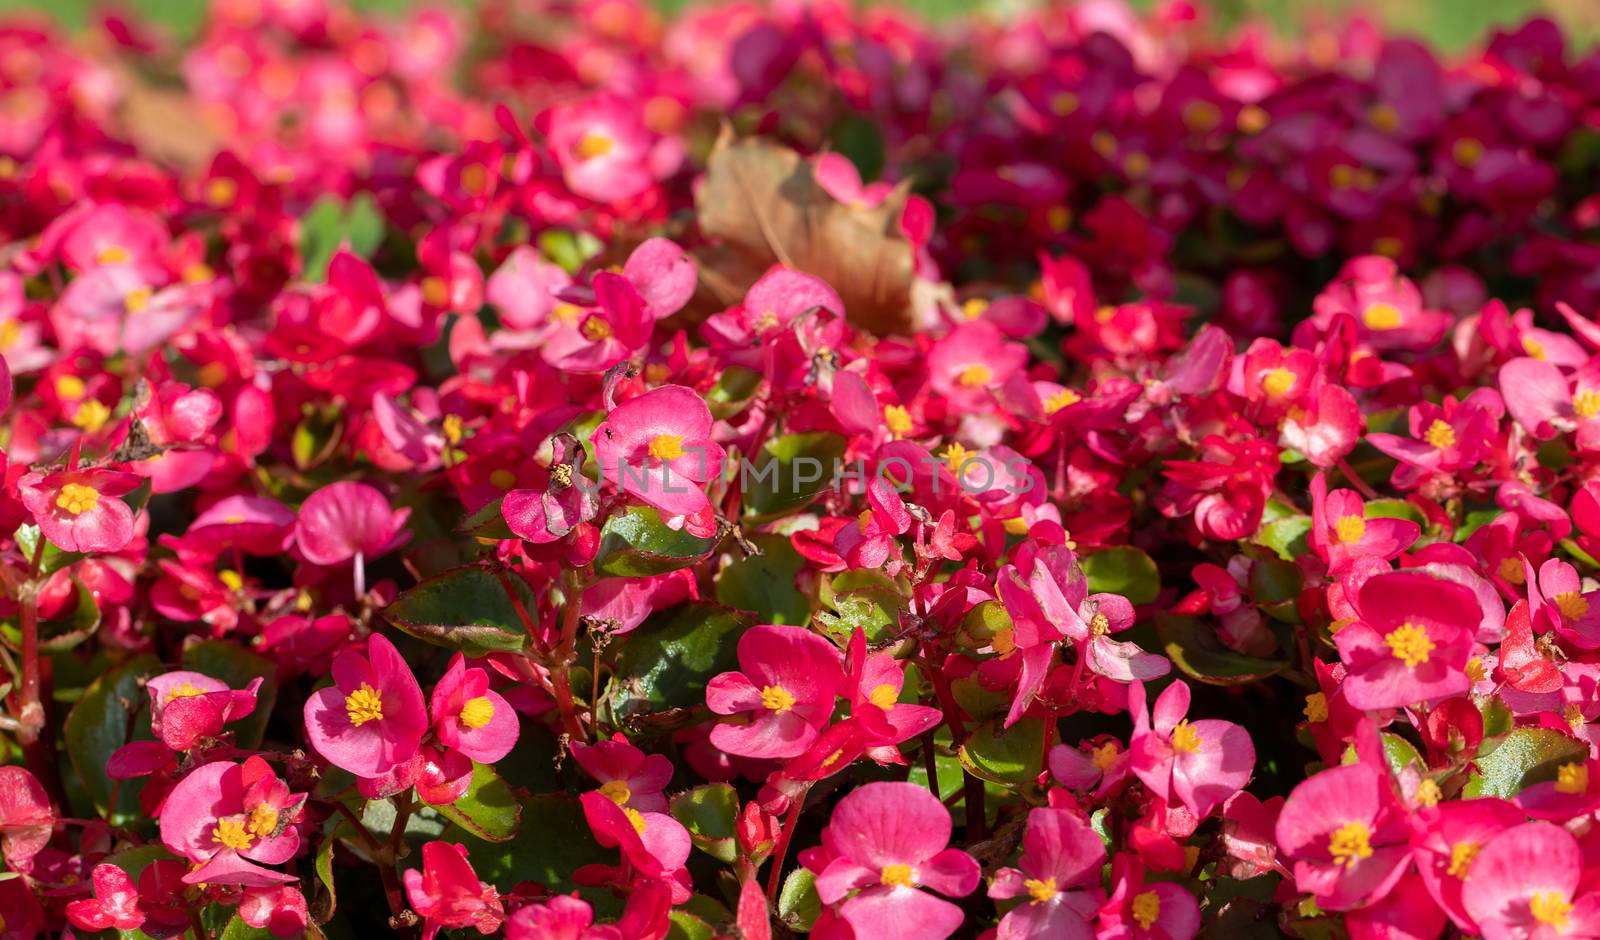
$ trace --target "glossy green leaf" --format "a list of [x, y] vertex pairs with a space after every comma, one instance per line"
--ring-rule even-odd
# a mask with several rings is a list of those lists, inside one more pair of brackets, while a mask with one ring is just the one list
[[1274, 551], [1281, 559], [1291, 562], [1304, 555], [1309, 551], [1308, 537], [1314, 523], [1310, 516], [1296, 515], [1286, 517], [1262, 526], [1256, 535], [1254, 541]]
[[1288, 667], [1288, 662], [1260, 658], [1239, 653], [1222, 644], [1214, 627], [1197, 618], [1160, 613], [1156, 620], [1157, 633], [1164, 652], [1185, 675], [1205, 683], [1219, 685], [1234, 685], [1248, 683], [1274, 674]]
[[[448, 570], [421, 582], [399, 595], [382, 613], [383, 617], [403, 632], [429, 643], [461, 651], [468, 656], [481, 656], [491, 652], [523, 649], [528, 641], [527, 631], [499, 576], [481, 566], [470, 565]], [[532, 591], [514, 573], [504, 573], [505, 579], [519, 595], [525, 610], [538, 609]]]
[[467, 791], [453, 803], [432, 807], [440, 814], [462, 828], [484, 840], [492, 842], [504, 842], [516, 837], [522, 810], [511, 789], [491, 766], [474, 762], [472, 779]]
[[1482, 741], [1476, 761], [1477, 772], [1470, 777], [1463, 791], [1465, 797], [1493, 796], [1509, 799], [1530, 785], [1555, 779], [1562, 764], [1586, 761], [1588, 753], [1587, 745], [1559, 731], [1547, 728], [1524, 727], [1515, 729], [1499, 737]]
[[[49, 574], [69, 566], [86, 557], [83, 553], [73, 552], [66, 552], [45, 539], [43, 553], [40, 557], [40, 573]], [[13, 536], [21, 556], [31, 561], [38, 549], [39, 542], [42, 537], [41, 531], [37, 525], [25, 524], [16, 529]]]
[[678, 794], [671, 799], [670, 814], [688, 830], [696, 847], [723, 862], [731, 864], [737, 856], [738, 848], [735, 839], [735, 829], [739, 807], [739, 798], [731, 785], [724, 783], [710, 783]]
[[959, 749], [958, 756], [963, 767], [973, 775], [988, 781], [1010, 787], [1021, 787], [1030, 783], [1041, 773], [1045, 729], [1044, 722], [1039, 718], [1024, 717], [1008, 729], [1002, 728], [999, 720], [987, 721], [976, 727]]
[[311, 896], [308, 900], [308, 909], [313, 922], [320, 924], [327, 923], [336, 911], [336, 886], [333, 870], [333, 856], [338, 840], [327, 836], [319, 847], [314, 859], [314, 868], [316, 879]]
[[641, 577], [661, 574], [693, 565], [708, 556], [715, 546], [715, 540], [700, 538], [684, 530], [674, 530], [666, 526], [655, 507], [635, 504], [621, 509], [606, 520], [602, 528], [600, 545], [594, 563], [595, 571], [604, 576]]
[[467, 517], [458, 527], [459, 531], [480, 539], [501, 540], [515, 538], [504, 517], [502, 510], [503, 497], [491, 501]]
[[[163, 671], [160, 661], [154, 655], [144, 654], [125, 662], [91, 684], [65, 719], [63, 730], [67, 753], [82, 787], [99, 811], [105, 812], [111, 796], [112, 782], [105, 769], [114, 750], [134, 739], [150, 739], [149, 699], [141, 681]], [[137, 798], [138, 783], [125, 780], [118, 788], [117, 805], [110, 818], [113, 825], [130, 825], [145, 819]]]
[[815, 888], [816, 875], [804, 867], [796, 867], [784, 880], [777, 900], [776, 913], [781, 923], [792, 931], [809, 932], [820, 914], [822, 907], [820, 898]]
[[804, 560], [794, 549], [789, 539], [781, 535], [765, 533], [753, 536], [752, 541], [762, 553], [734, 561], [724, 567], [716, 582], [716, 600], [730, 607], [754, 612], [762, 622], [783, 625], [803, 625], [811, 618], [811, 604], [796, 586], [796, 577], [805, 566]]
[[717, 381], [704, 397], [714, 417], [719, 420], [727, 420], [744, 411], [759, 389], [762, 379], [760, 372], [739, 366], [728, 366], [723, 371]]
[[742, 469], [745, 508], [749, 513], [759, 516], [778, 515], [804, 506], [833, 481], [836, 462], [844, 456], [846, 441], [842, 436], [829, 432], [809, 432], [785, 435], [769, 441], [747, 466]]
[[1129, 546], [1119, 546], [1098, 551], [1082, 558], [1082, 566], [1088, 580], [1088, 591], [1095, 593], [1110, 593], [1122, 595], [1135, 605], [1152, 603], [1156, 598], [1160, 588], [1159, 573], [1153, 560], [1140, 549]]
[[738, 639], [755, 621], [748, 615], [708, 602], [691, 602], [652, 616], [621, 645], [606, 699], [615, 718], [626, 718], [664, 710], [693, 708], [704, 704], [705, 683], [716, 674], [737, 669], [736, 647]]

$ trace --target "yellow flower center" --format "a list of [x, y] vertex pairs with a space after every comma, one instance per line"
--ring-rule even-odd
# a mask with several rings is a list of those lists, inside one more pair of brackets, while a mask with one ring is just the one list
[[1592, 388], [1587, 388], [1579, 391], [1574, 395], [1572, 400], [1575, 413], [1582, 419], [1591, 419], [1600, 414], [1600, 390]]
[[1108, 617], [1102, 612], [1096, 612], [1090, 621], [1089, 626], [1091, 634], [1095, 636], [1103, 636], [1109, 634], [1110, 630], [1110, 625]]
[[1426, 430], [1423, 438], [1429, 445], [1438, 449], [1443, 449], [1456, 445], [1457, 439], [1453, 427], [1442, 419], [1435, 419]]
[[1150, 170], [1151, 162], [1149, 156], [1141, 152], [1134, 152], [1127, 155], [1123, 161], [1123, 169], [1125, 174], [1132, 179], [1142, 178]]
[[95, 509], [98, 504], [100, 493], [94, 488], [86, 485], [75, 483], [67, 483], [62, 488], [56, 500], [57, 507], [66, 511], [75, 517], [85, 512]]
[[647, 823], [643, 815], [638, 811], [628, 807], [622, 807], [623, 812], [637, 833], [642, 834], [646, 831]]
[[883, 408], [883, 418], [886, 426], [895, 437], [901, 437], [911, 432], [913, 428], [913, 422], [906, 407], [898, 405], [890, 405]]
[[558, 322], [565, 325], [571, 325], [575, 323], [583, 311], [574, 304], [562, 302], [555, 305], [551, 311], [551, 316]]
[[1064, 117], [1073, 113], [1079, 107], [1080, 101], [1079, 96], [1069, 91], [1063, 91], [1055, 94], [1050, 101], [1050, 109], [1055, 115]]
[[1537, 360], [1542, 360], [1546, 359], [1546, 351], [1542, 344], [1531, 337], [1523, 337], [1521, 343], [1522, 346], [1527, 355]]
[[1270, 398], [1280, 398], [1286, 395], [1293, 389], [1296, 379], [1295, 374], [1289, 369], [1282, 367], [1277, 367], [1266, 373], [1261, 380], [1261, 387]]
[[591, 132], [583, 135], [574, 148], [574, 152], [579, 159], [585, 161], [607, 155], [614, 149], [614, 141], [606, 135]]
[[1182, 118], [1185, 126], [1194, 132], [1205, 133], [1214, 129], [1221, 123], [1222, 117], [1221, 109], [1215, 104], [1209, 101], [1201, 99], [1196, 99], [1189, 102], [1183, 109]]
[[54, 387], [57, 397], [63, 399], [75, 399], [83, 397], [87, 391], [85, 382], [77, 375], [65, 374], [56, 378]]
[[19, 322], [12, 318], [0, 323], [0, 349], [8, 349], [14, 346], [21, 337], [22, 330]]
[[1570, 702], [1564, 706], [1562, 715], [1563, 719], [1572, 727], [1575, 732], [1582, 731], [1586, 721], [1582, 708], [1578, 703]]
[[1120, 755], [1120, 747], [1114, 742], [1107, 742], [1091, 751], [1090, 757], [1092, 762], [1099, 770], [1103, 771], [1110, 767]]
[[381, 720], [383, 716], [383, 702], [380, 694], [369, 683], [361, 683], [357, 690], [346, 696], [345, 705], [350, 724], [358, 727], [367, 722]]
[[1570, 927], [1572, 904], [1558, 891], [1550, 890], [1535, 893], [1529, 903], [1529, 911], [1536, 921], [1549, 926], [1562, 933]]
[[1335, 524], [1336, 535], [1339, 542], [1347, 544], [1358, 542], [1364, 537], [1366, 530], [1364, 518], [1356, 515], [1347, 515], [1338, 519]]
[[480, 195], [488, 189], [490, 175], [488, 169], [480, 163], [472, 163], [463, 168], [460, 173], [460, 182], [462, 189], [470, 195]]
[[209, 181], [205, 190], [205, 198], [207, 203], [215, 208], [225, 208], [232, 204], [237, 195], [237, 185], [234, 180], [224, 177], [217, 177]]
[[276, 831], [279, 821], [279, 813], [277, 809], [268, 804], [263, 803], [258, 805], [251, 811], [248, 823], [249, 832], [258, 838], [268, 838]]
[[1329, 844], [1329, 852], [1334, 861], [1348, 868], [1353, 867], [1360, 860], [1370, 857], [1373, 853], [1370, 842], [1371, 831], [1365, 823], [1352, 820], [1344, 824], [1332, 833]]
[[1516, 557], [1506, 557], [1498, 565], [1498, 574], [1509, 583], [1520, 585], [1525, 582], [1525, 572], [1521, 560]]
[[128, 261], [131, 257], [130, 252], [122, 246], [113, 244], [101, 248], [96, 255], [96, 261], [100, 264], [119, 264]]
[[989, 301], [979, 297], [974, 297], [966, 300], [962, 305], [961, 312], [964, 319], [969, 320], [975, 320], [982, 316], [989, 306]]
[[1202, 743], [1201, 739], [1186, 719], [1179, 722], [1172, 732], [1171, 745], [1176, 752], [1189, 753], [1198, 751]]
[[1376, 103], [1368, 109], [1368, 117], [1375, 128], [1386, 133], [1396, 130], [1401, 125], [1401, 119], [1396, 109], [1388, 103]]
[[1131, 905], [1131, 914], [1142, 930], [1149, 930], [1159, 916], [1161, 907], [1159, 895], [1155, 891], [1151, 890], [1140, 893], [1134, 898]]
[[444, 279], [436, 275], [430, 275], [421, 281], [421, 292], [423, 300], [428, 304], [435, 307], [447, 305], [449, 299], [449, 288]]
[[72, 421], [74, 425], [87, 432], [93, 433], [101, 429], [111, 417], [111, 409], [97, 399], [90, 398], [81, 402], [73, 414]]
[[1465, 670], [1470, 681], [1475, 684], [1485, 681], [1488, 677], [1488, 670], [1481, 657], [1473, 656], [1466, 665]]
[[1057, 885], [1054, 878], [1048, 878], [1043, 880], [1031, 879], [1025, 880], [1024, 886], [1033, 902], [1042, 903], [1051, 900], [1058, 892]]
[[1589, 784], [1589, 775], [1586, 763], [1576, 762], [1563, 765], [1559, 768], [1555, 788], [1560, 793], [1571, 795], [1578, 795], [1586, 792]]
[[1472, 863], [1481, 848], [1479, 844], [1469, 841], [1462, 841], [1452, 845], [1449, 865], [1447, 872], [1450, 876], [1460, 879], [1464, 879], [1470, 869]]
[[253, 843], [255, 838], [247, 828], [244, 820], [236, 817], [232, 817], [224, 819], [219, 819], [212, 833], [213, 840], [224, 847], [237, 850], [248, 849]]
[[880, 880], [881, 885], [912, 887], [914, 883], [914, 872], [910, 865], [899, 863], [893, 863], [883, 867], [881, 871]]
[[1425, 777], [1418, 785], [1415, 796], [1416, 802], [1420, 805], [1429, 807], [1437, 805], [1443, 796], [1441, 788], [1434, 780]]
[[516, 484], [518, 479], [515, 473], [505, 468], [499, 468], [491, 472], [489, 479], [492, 485], [501, 490], [508, 490]]
[[893, 685], [885, 683], [876, 686], [868, 696], [868, 702], [881, 709], [889, 709], [897, 703], [898, 692]]
[[224, 569], [218, 572], [218, 579], [227, 587], [231, 590], [236, 592], [242, 589], [243, 585], [243, 578], [240, 573], [232, 569]]
[[195, 697], [205, 694], [204, 690], [197, 687], [190, 683], [186, 682], [169, 690], [165, 698], [166, 703], [180, 698]]
[[631, 798], [631, 790], [625, 781], [619, 779], [608, 781], [599, 788], [599, 792], [618, 806], [624, 806]]
[[124, 297], [124, 306], [129, 313], [136, 314], [143, 312], [148, 307], [153, 291], [148, 286], [140, 286], [129, 291]]
[[1485, 150], [1483, 143], [1475, 138], [1464, 137], [1457, 140], [1452, 147], [1452, 158], [1459, 164], [1468, 168], [1474, 167], [1483, 157]]
[[613, 334], [610, 324], [602, 318], [597, 316], [590, 316], [584, 323], [581, 329], [582, 335], [592, 342], [599, 342], [610, 338]]
[[1325, 693], [1318, 692], [1307, 695], [1304, 710], [1305, 717], [1308, 721], [1314, 723], [1320, 723], [1328, 720], [1329, 714]]
[[960, 475], [963, 467], [973, 454], [959, 443], [952, 443], [940, 454], [953, 474]]
[[1408, 621], [1386, 635], [1385, 640], [1395, 658], [1403, 660], [1408, 668], [1414, 668], [1420, 664], [1428, 662], [1430, 653], [1435, 647], [1425, 629]]
[[983, 364], [972, 364], [963, 368], [957, 376], [957, 383], [966, 387], [982, 386], [989, 383], [993, 375], [991, 368]]
[[649, 454], [652, 458], [664, 460], [674, 460], [682, 457], [684, 453], [682, 446], [684, 438], [680, 435], [662, 434], [654, 437], [649, 444]]
[[768, 709], [780, 713], [789, 711], [796, 704], [796, 697], [782, 686], [770, 685], [764, 687], [761, 691], [761, 698], [763, 706]]
[[1388, 302], [1375, 302], [1365, 308], [1362, 315], [1363, 323], [1370, 329], [1378, 331], [1392, 330], [1400, 326], [1402, 321], [1402, 314], [1398, 307]]
[[468, 728], [477, 729], [485, 727], [493, 718], [495, 714], [495, 707], [492, 701], [484, 695], [469, 700], [464, 704], [460, 714], [460, 722]]
[[1582, 618], [1589, 612], [1590, 604], [1584, 596], [1576, 591], [1566, 591], [1553, 596], [1552, 601], [1561, 613], [1562, 617], [1568, 620], [1576, 620]]
[[1082, 400], [1082, 396], [1074, 390], [1064, 388], [1054, 393], [1043, 403], [1047, 414], [1053, 414]]

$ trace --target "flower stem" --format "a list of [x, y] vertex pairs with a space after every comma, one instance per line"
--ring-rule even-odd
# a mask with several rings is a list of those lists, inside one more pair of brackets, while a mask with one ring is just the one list
[[785, 817], [772, 857], [772, 868], [768, 878], [767, 894], [768, 904], [775, 907], [782, 880], [783, 868], [790, 842], [792, 838], [809, 789], [809, 784], [792, 798], [791, 806]]

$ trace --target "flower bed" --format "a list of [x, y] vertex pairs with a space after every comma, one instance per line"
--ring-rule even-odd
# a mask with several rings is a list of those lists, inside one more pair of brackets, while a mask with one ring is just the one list
[[1451, 60], [1360, 21], [1286, 45], [1249, 29], [1223, 34], [1185, 3], [1142, 17], [1109, 2], [932, 27], [839, 4], [696, 7], [663, 19], [632, 0], [491, 3], [370, 19], [323, 0], [219, 0], [192, 42], [116, 15], [71, 38], [21, 18], [0, 25], [0, 383], [7, 441], [0, 505], [0, 933], [208, 937], [496, 934], [517, 940], [1082, 938], [1600, 936], [1600, 776], [1593, 722], [1600, 717], [1600, 357], [1600, 54], [1533, 20]]

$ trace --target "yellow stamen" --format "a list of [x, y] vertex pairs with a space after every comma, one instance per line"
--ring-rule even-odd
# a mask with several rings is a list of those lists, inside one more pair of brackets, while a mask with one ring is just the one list
[[1380, 301], [1369, 305], [1365, 309], [1362, 316], [1363, 322], [1369, 329], [1380, 331], [1391, 330], [1400, 326], [1403, 319], [1402, 314], [1398, 307], [1390, 303]]
[[1247, 135], [1255, 135], [1265, 129], [1270, 122], [1270, 116], [1264, 108], [1254, 104], [1243, 107], [1239, 112], [1236, 123], [1239, 129]]
[[889, 405], [884, 407], [883, 414], [885, 425], [897, 439], [911, 432], [914, 425], [907, 409], [899, 405]]
[[487, 191], [490, 177], [489, 171], [483, 164], [473, 163], [461, 168], [459, 179], [463, 191], [472, 196], [478, 196]]
[[1091, 750], [1090, 759], [1097, 769], [1103, 771], [1110, 767], [1121, 754], [1121, 750], [1116, 742], [1108, 742]]
[[515, 473], [505, 468], [498, 468], [489, 474], [489, 482], [499, 490], [508, 490], [516, 485], [518, 479]]
[[637, 833], [642, 834], [646, 831], [647, 823], [642, 814], [638, 811], [628, 807], [622, 807], [623, 812]]
[[1435, 419], [1426, 430], [1424, 437], [1425, 442], [1438, 449], [1444, 449], [1454, 446], [1457, 442], [1457, 438], [1452, 426], [1441, 419]]
[[129, 291], [124, 296], [124, 307], [131, 314], [141, 314], [148, 306], [153, 292], [148, 286], [140, 286]]
[[1373, 850], [1370, 845], [1371, 830], [1362, 822], [1352, 820], [1344, 824], [1332, 833], [1329, 844], [1329, 852], [1334, 861], [1348, 868], [1353, 867], [1361, 860], [1372, 856]]
[[1566, 591], [1556, 595], [1551, 599], [1560, 612], [1563, 618], [1569, 621], [1574, 621], [1582, 618], [1590, 611], [1590, 603], [1584, 596], [1576, 591]]
[[1473, 656], [1466, 665], [1465, 670], [1470, 681], [1475, 684], [1480, 683], [1486, 680], [1488, 676], [1488, 669], [1481, 657]]
[[1541, 343], [1531, 337], [1526, 336], [1522, 338], [1521, 344], [1525, 352], [1531, 357], [1538, 360], [1544, 360], [1547, 356], [1546, 350]]
[[601, 317], [591, 315], [584, 323], [581, 329], [582, 336], [593, 342], [598, 342], [609, 338], [614, 334], [611, 325]]
[[959, 443], [952, 443], [940, 454], [953, 474], [960, 475], [964, 466], [973, 454]]
[[1202, 743], [1201, 739], [1186, 719], [1179, 722], [1172, 732], [1171, 745], [1174, 750], [1183, 753], [1192, 753], [1198, 751]]
[[618, 806], [624, 806], [631, 798], [631, 789], [625, 781], [619, 779], [606, 782], [598, 789], [602, 794]]
[[1424, 628], [1410, 622], [1406, 622], [1385, 636], [1385, 641], [1395, 658], [1403, 660], [1409, 669], [1429, 661], [1429, 654], [1436, 646]]
[[869, 529], [872, 521], [872, 510], [864, 510], [858, 515], [857, 522], [858, 531], [864, 535]]
[[76, 483], [67, 483], [62, 488], [56, 500], [57, 507], [66, 511], [76, 517], [97, 507], [100, 495], [96, 488]]
[[218, 819], [212, 833], [213, 840], [224, 847], [237, 850], [248, 849], [254, 842], [254, 836], [247, 830], [245, 820], [238, 818]]
[[1280, 398], [1288, 394], [1294, 387], [1296, 380], [1295, 372], [1283, 367], [1277, 367], [1267, 372], [1261, 379], [1261, 387], [1270, 398]]
[[463, 706], [459, 716], [462, 724], [471, 729], [480, 729], [488, 725], [495, 715], [495, 707], [492, 701], [484, 695], [468, 700]]
[[581, 160], [585, 161], [604, 156], [614, 150], [614, 142], [610, 137], [594, 132], [590, 132], [583, 135], [574, 148], [575, 155]]
[[1587, 722], [1580, 705], [1574, 702], [1570, 702], [1564, 706], [1562, 717], [1575, 731], [1581, 731]]
[[1096, 612], [1091, 619], [1088, 625], [1092, 636], [1103, 636], [1109, 634], [1110, 630], [1109, 618], [1102, 612]]
[[1530, 899], [1529, 911], [1536, 921], [1547, 925], [1559, 932], [1564, 932], [1570, 927], [1571, 921], [1570, 914], [1574, 906], [1558, 891], [1551, 890], [1538, 892]]
[[910, 866], [900, 863], [893, 863], [883, 867], [881, 871], [880, 880], [881, 885], [910, 887], [914, 886], [914, 871]]
[[207, 183], [205, 191], [205, 201], [214, 208], [225, 208], [231, 206], [237, 196], [238, 188], [236, 181], [226, 177], [216, 177]]
[[425, 303], [435, 307], [441, 307], [448, 304], [450, 297], [448, 285], [444, 279], [436, 275], [430, 275], [421, 281], [421, 294]]
[[1134, 919], [1142, 929], [1149, 930], [1159, 916], [1161, 907], [1159, 895], [1155, 891], [1151, 890], [1140, 893], [1132, 900], [1131, 912]]
[[1443, 796], [1442, 791], [1438, 784], [1432, 779], [1424, 778], [1418, 785], [1415, 795], [1416, 802], [1422, 806], [1429, 807], [1437, 805]]
[[357, 690], [346, 696], [345, 705], [350, 724], [358, 727], [367, 722], [381, 720], [383, 716], [383, 702], [380, 694], [369, 683], [362, 683]]
[[897, 703], [899, 692], [889, 683], [877, 685], [868, 696], [868, 702], [881, 709], [889, 709]]
[[72, 424], [89, 433], [95, 433], [103, 427], [111, 417], [111, 409], [97, 399], [90, 398], [83, 401], [79, 404], [72, 417]]
[[65, 374], [56, 378], [54, 388], [57, 397], [63, 399], [74, 399], [81, 398], [85, 395], [87, 390], [85, 382], [77, 375]]
[[1024, 885], [1033, 903], [1041, 903], [1049, 901], [1058, 893], [1057, 885], [1054, 878], [1047, 878], [1043, 880], [1029, 879], [1024, 881]]
[[649, 456], [655, 459], [666, 460], [676, 460], [684, 455], [682, 444], [684, 439], [681, 435], [662, 434], [654, 437], [649, 444]]
[[1076, 111], [1080, 104], [1079, 96], [1069, 91], [1062, 91], [1054, 95], [1050, 101], [1050, 110], [1057, 116], [1067, 116]]
[[20, 323], [12, 318], [0, 323], [0, 349], [8, 349], [14, 346], [21, 336], [22, 331]]
[[117, 245], [107, 245], [99, 250], [96, 255], [96, 261], [100, 264], [118, 264], [126, 262], [131, 258], [130, 252], [124, 247]]
[[257, 805], [250, 813], [248, 824], [249, 831], [257, 838], [266, 838], [270, 836], [276, 831], [279, 821], [279, 813], [276, 808], [266, 803]]
[[1325, 693], [1318, 692], [1307, 695], [1304, 710], [1304, 714], [1307, 720], [1312, 723], [1321, 723], [1328, 720], [1329, 712]]
[[985, 364], [970, 364], [963, 368], [957, 376], [957, 383], [966, 387], [974, 387], [986, 385], [990, 382], [993, 376], [993, 371]]
[[1401, 120], [1397, 111], [1391, 104], [1379, 102], [1368, 109], [1368, 118], [1376, 129], [1386, 133], [1392, 132], [1400, 126]]
[[1563, 765], [1559, 768], [1555, 788], [1558, 792], [1569, 795], [1580, 795], [1587, 791], [1589, 784], [1589, 775], [1586, 763], [1576, 762]]
[[1061, 389], [1045, 400], [1044, 405], [1047, 414], [1053, 414], [1082, 400], [1082, 395], [1071, 389]]
[[795, 696], [787, 690], [781, 686], [772, 685], [764, 687], [761, 691], [762, 706], [770, 710], [781, 713], [791, 710], [796, 702]]
[[1516, 585], [1522, 585], [1525, 581], [1525, 571], [1521, 559], [1514, 557], [1505, 557], [1499, 564], [1497, 569], [1500, 576], [1509, 583]]
[[1451, 849], [1450, 862], [1446, 872], [1451, 876], [1460, 879], [1464, 879], [1470, 869], [1472, 863], [1481, 848], [1479, 844], [1468, 841], [1464, 841], [1454, 844]]
[[1485, 148], [1482, 142], [1474, 138], [1466, 137], [1457, 139], [1452, 147], [1452, 157], [1456, 163], [1468, 168], [1475, 167], [1485, 154]]
[[1574, 410], [1578, 417], [1588, 420], [1600, 415], [1600, 390], [1593, 388], [1585, 388], [1575, 393], [1572, 400]]
[[1335, 526], [1336, 535], [1339, 542], [1347, 544], [1358, 542], [1364, 537], [1366, 529], [1365, 522], [1363, 517], [1351, 514], [1341, 517], [1336, 521]]
[[980, 297], [974, 297], [966, 300], [962, 305], [961, 312], [964, 319], [969, 320], [976, 320], [989, 308], [989, 301]]
[[206, 694], [203, 690], [185, 681], [184, 683], [169, 690], [165, 697], [165, 701], [170, 702], [176, 699], [200, 696]]

